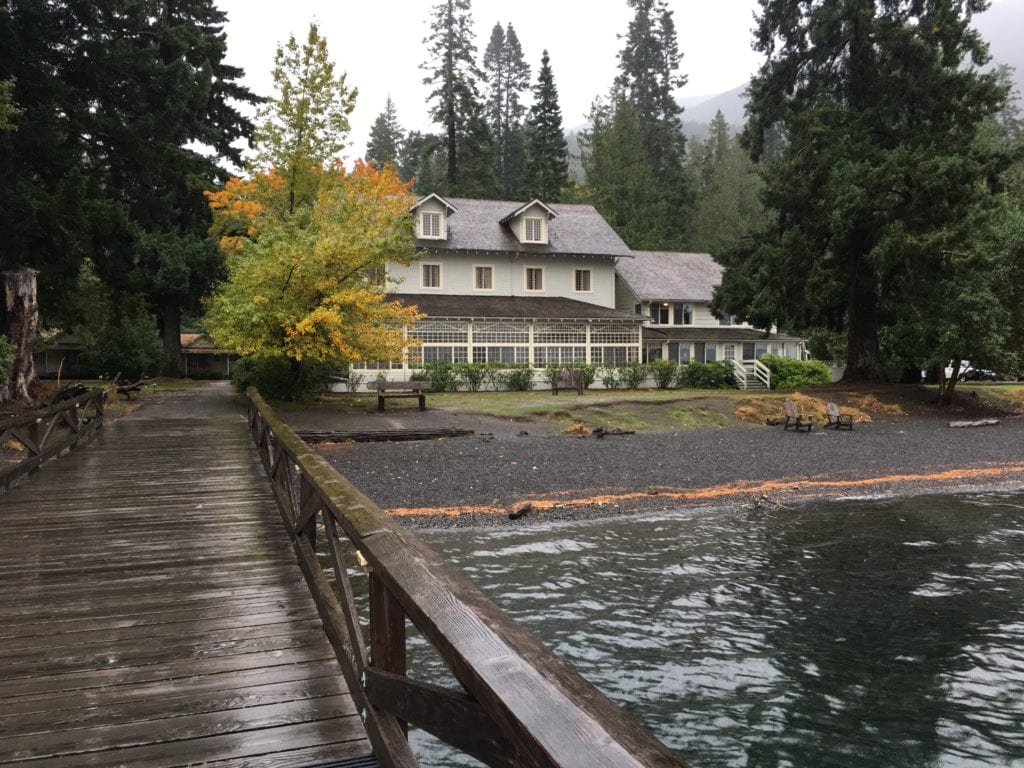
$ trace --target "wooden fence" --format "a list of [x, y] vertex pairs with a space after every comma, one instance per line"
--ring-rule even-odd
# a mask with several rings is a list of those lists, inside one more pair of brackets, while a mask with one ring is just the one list
[[[590, 768], [685, 767], [678, 757], [512, 619], [415, 536], [394, 522], [297, 436], [272, 411], [253, 388], [248, 391], [248, 416], [250, 428], [328, 635], [382, 766], [417, 766], [406, 737], [407, 724], [413, 724], [491, 766]], [[410, 620], [446, 664], [464, 690], [453, 690], [408, 677], [406, 665], [406, 620]], [[348, 571], [356, 552], [366, 561], [369, 574], [368, 616], [359, 616]], [[323, 535], [333, 582], [317, 559], [318, 535]]]
[[0, 465], [0, 490], [5, 490], [18, 480], [35, 471], [44, 463], [65, 451], [70, 450], [94, 436], [103, 424], [103, 409], [105, 393], [103, 389], [93, 389], [77, 397], [31, 412], [0, 421], [0, 454], [10, 458], [10, 463]]

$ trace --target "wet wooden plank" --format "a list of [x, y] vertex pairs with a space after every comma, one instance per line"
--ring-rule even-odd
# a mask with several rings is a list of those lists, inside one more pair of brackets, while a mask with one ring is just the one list
[[368, 741], [301, 574], [246, 427], [226, 395], [181, 397], [185, 409], [200, 404], [204, 418], [179, 418], [172, 407], [110, 423], [90, 446], [62, 460], [0, 497], [0, 764], [165, 766], [205, 764], [262, 766], [324, 763], [371, 754]]

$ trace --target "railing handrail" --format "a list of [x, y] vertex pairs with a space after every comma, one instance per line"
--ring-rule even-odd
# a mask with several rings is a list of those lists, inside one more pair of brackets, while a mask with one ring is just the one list
[[[397, 524], [314, 451], [251, 388], [247, 391], [250, 427], [325, 626], [379, 759], [385, 765], [416, 766], [404, 734], [405, 722], [413, 723], [490, 765], [552, 767], [681, 768], [685, 764], [651, 734], [512, 619], [411, 532]], [[407, 617], [434, 647], [466, 692], [456, 691], [413, 680], [406, 675], [405, 621]], [[368, 647], [353, 600], [338, 529], [368, 563], [370, 602]], [[318, 521], [326, 533], [338, 594], [331, 588], [315, 553]]]
[[[90, 438], [102, 427], [104, 415], [103, 406], [105, 391], [100, 388], [94, 388], [74, 398], [5, 419], [0, 422], [0, 445], [12, 439], [22, 444], [26, 455], [21, 461], [0, 470], [0, 491], [5, 490], [22, 477], [39, 469], [44, 463]], [[71, 434], [59, 434], [59, 428], [67, 428]]]
[[771, 370], [758, 360], [754, 360], [754, 373], [764, 384], [767, 389], [771, 389]]

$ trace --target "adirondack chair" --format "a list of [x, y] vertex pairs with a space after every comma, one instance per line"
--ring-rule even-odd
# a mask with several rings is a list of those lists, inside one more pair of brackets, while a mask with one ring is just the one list
[[799, 412], [796, 402], [791, 400], [786, 400], [784, 403], [785, 417], [784, 430], [793, 429], [797, 431], [804, 430], [811, 431], [813, 418], [801, 415]]
[[827, 422], [822, 426], [826, 428], [832, 427], [837, 430], [842, 429], [847, 429], [852, 430], [853, 426], [853, 419], [852, 415], [846, 414], [842, 414], [837, 404], [831, 402], [826, 404], [826, 412]]

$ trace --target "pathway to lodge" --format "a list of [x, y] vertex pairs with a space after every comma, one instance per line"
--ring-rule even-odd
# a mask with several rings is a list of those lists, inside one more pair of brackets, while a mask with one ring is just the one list
[[66, 456], [0, 497], [0, 765], [51, 766], [311, 766], [368, 766], [376, 764], [298, 564], [242, 416], [221, 384], [167, 397], [105, 427], [91, 445]]

